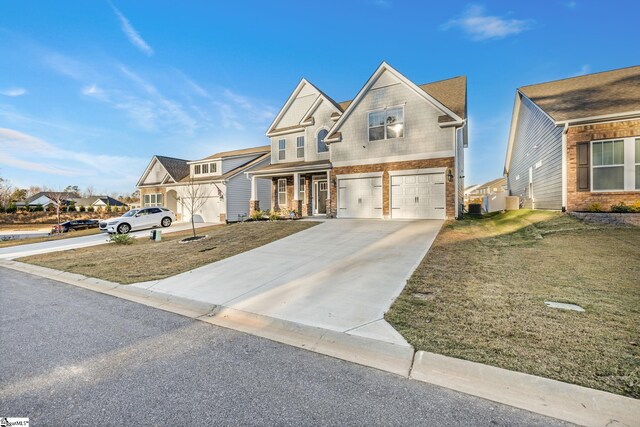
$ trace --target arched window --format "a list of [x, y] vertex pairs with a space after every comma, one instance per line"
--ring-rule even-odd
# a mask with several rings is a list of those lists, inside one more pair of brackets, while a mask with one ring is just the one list
[[324, 141], [328, 133], [327, 129], [323, 129], [318, 132], [317, 139], [317, 151], [318, 153], [327, 152], [329, 151], [328, 147]]

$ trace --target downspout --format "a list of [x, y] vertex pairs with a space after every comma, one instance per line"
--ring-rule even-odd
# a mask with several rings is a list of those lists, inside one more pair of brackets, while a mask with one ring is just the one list
[[[460, 178], [459, 165], [459, 153], [458, 149], [459, 145], [458, 134], [459, 130], [461, 135], [463, 130], [466, 125], [466, 118], [463, 122], [462, 126], [454, 128], [455, 155], [454, 160], [454, 178], [455, 176], [454, 189], [455, 195], [454, 199], [455, 219], [461, 219], [459, 208], [459, 182]], [[464, 150], [464, 148], [461, 149]]]
[[567, 167], [566, 163], [567, 147], [567, 136], [569, 124], [565, 122], [564, 127], [562, 134], [562, 153], [561, 157], [562, 165], [561, 171], [562, 169], [562, 212], [565, 212], [567, 207]]

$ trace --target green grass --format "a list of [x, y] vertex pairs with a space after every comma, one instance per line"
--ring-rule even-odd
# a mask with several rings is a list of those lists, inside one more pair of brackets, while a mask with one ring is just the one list
[[[418, 350], [424, 350], [639, 398], [640, 392], [640, 228], [588, 224], [557, 212], [519, 210], [489, 217], [450, 222], [445, 225], [428, 254], [386, 316], [387, 320]], [[543, 303], [548, 300], [578, 304], [586, 309], [584, 313], [547, 308]]]

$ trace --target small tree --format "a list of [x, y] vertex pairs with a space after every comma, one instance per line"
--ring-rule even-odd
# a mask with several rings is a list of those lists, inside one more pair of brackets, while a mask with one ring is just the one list
[[200, 210], [211, 195], [211, 188], [208, 188], [200, 183], [197, 182], [191, 177], [182, 191], [181, 203], [190, 215], [193, 234], [193, 237], [196, 237], [196, 232], [194, 218], [194, 214]]
[[5, 210], [11, 203], [11, 197], [13, 192], [13, 188], [9, 181], [0, 177], [0, 210]]
[[61, 210], [66, 204], [66, 193], [61, 192], [50, 189], [46, 189], [44, 192], [46, 197], [47, 197], [51, 200], [53, 209], [56, 212], [57, 222], [59, 225], [61, 222]]

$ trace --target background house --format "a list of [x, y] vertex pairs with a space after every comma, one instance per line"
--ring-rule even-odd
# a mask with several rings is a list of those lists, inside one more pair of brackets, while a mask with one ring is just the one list
[[51, 206], [55, 207], [57, 203], [57, 200], [61, 200], [66, 207], [74, 198], [79, 198], [78, 194], [74, 192], [41, 191], [22, 201], [16, 203], [16, 207], [35, 207], [37, 206], [46, 209]]
[[70, 202], [73, 202], [75, 209], [79, 211], [80, 206], [87, 207], [91, 206], [95, 209], [103, 209], [109, 207], [127, 207], [126, 204], [114, 198], [107, 196], [101, 195], [103, 196], [93, 196], [82, 198], [74, 198], [70, 199]]
[[[215, 222], [236, 221], [248, 216], [251, 186], [245, 172], [270, 164], [270, 146], [263, 146], [216, 153], [203, 159], [191, 161], [163, 156], [154, 156], [138, 182], [142, 207], [155, 206], [163, 206], [175, 212], [179, 220], [187, 221], [192, 218], [189, 210], [190, 202], [193, 198], [190, 189], [196, 189], [201, 194], [202, 204], [193, 214], [195, 220], [201, 222]], [[258, 197], [267, 205], [270, 198], [270, 186], [265, 183], [258, 187]]]
[[607, 210], [614, 204], [624, 202], [628, 204], [640, 202], [640, 66], [626, 68], [517, 88], [504, 170], [510, 194], [519, 197], [521, 205], [527, 208], [582, 211], [598, 206]]

